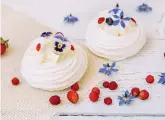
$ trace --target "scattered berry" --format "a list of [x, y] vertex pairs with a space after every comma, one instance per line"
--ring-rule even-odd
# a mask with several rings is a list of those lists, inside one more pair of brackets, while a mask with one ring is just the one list
[[132, 88], [131, 92], [132, 96], [136, 96], [135, 97], [139, 96], [140, 90], [139, 88], [135, 87], [136, 88]]
[[73, 45], [71, 45], [71, 50], [74, 51], [75, 49]]
[[106, 97], [104, 100], [104, 102], [107, 106], [108, 105], [112, 104], [112, 99], [110, 97]]
[[114, 90], [117, 89], [118, 85], [115, 81], [113, 81], [109, 83], [109, 88], [110, 90]]
[[111, 17], [107, 17], [109, 18], [106, 18], [106, 23], [109, 25], [113, 25], [113, 19]]
[[145, 100], [148, 99], [149, 95], [148, 91], [146, 90], [141, 90], [139, 96], [139, 97], [141, 100]]
[[155, 82], [154, 81], [154, 77], [152, 75], [148, 75], [146, 78], [146, 82], [151, 83]]
[[1, 45], [1, 55], [5, 54], [8, 47], [8, 41], [10, 40], [5, 40], [1, 37], [0, 41]]
[[76, 104], [78, 101], [79, 100], [79, 96], [76, 91], [70, 91], [67, 93], [67, 97], [70, 102], [74, 104]]
[[60, 104], [61, 101], [59, 96], [55, 95], [56, 96], [51, 96], [49, 100], [49, 101], [52, 105], [56, 105]]
[[89, 97], [92, 102], [96, 102], [98, 100], [99, 96], [97, 93], [92, 91], [89, 95]]
[[36, 50], [39, 51], [41, 47], [41, 44], [39, 42], [36, 47]]
[[92, 90], [92, 92], [94, 92], [98, 94], [99, 96], [100, 92], [100, 91], [98, 87], [94, 87]]
[[136, 20], [133, 18], [130, 19], [136, 24]]
[[19, 83], [19, 79], [16, 77], [15, 76], [12, 80], [12, 84], [14, 85], [18, 85]]
[[110, 87], [109, 86], [109, 82], [108, 81], [104, 81], [103, 83], [103, 87], [106, 88]]
[[100, 24], [104, 22], [105, 20], [105, 18], [104, 17], [100, 17], [98, 20], [98, 24]]
[[77, 82], [71, 86], [71, 88], [72, 90], [77, 91], [79, 90], [79, 86]]

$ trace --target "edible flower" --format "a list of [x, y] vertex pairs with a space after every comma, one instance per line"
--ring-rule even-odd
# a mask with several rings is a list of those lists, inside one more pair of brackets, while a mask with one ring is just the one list
[[152, 10], [152, 8], [148, 5], [144, 3], [142, 4], [137, 7], [137, 11], [140, 12], [151, 12]]
[[51, 35], [53, 33], [49, 32], [43, 32], [41, 35], [41, 37], [47, 37]]
[[158, 76], [160, 76], [160, 79], [159, 79], [158, 83], [165, 84], [165, 73], [160, 73], [162, 74]]
[[72, 23], [72, 24], [79, 21], [80, 20], [76, 17], [74, 15], [73, 17], [71, 13], [70, 15], [69, 15], [65, 17], [64, 18], [64, 22], [68, 23]]

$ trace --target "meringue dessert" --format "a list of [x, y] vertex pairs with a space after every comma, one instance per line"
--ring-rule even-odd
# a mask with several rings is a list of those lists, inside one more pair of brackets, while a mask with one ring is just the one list
[[53, 91], [58, 90], [62, 90], [69, 87], [82, 78], [86, 71], [88, 62], [86, 53], [81, 46], [77, 44], [66, 39], [63, 34], [59, 32], [54, 35], [50, 32], [43, 32], [41, 36], [32, 41], [25, 53], [22, 60], [21, 67], [21, 73], [29, 85], [35, 88], [39, 88], [44, 90]]
[[88, 27], [86, 34], [86, 44], [89, 49], [90, 50], [95, 54], [99, 56], [107, 59], [116, 61], [125, 59], [138, 53], [140, 50], [144, 45], [146, 41], [146, 35], [144, 31], [144, 28], [133, 18], [126, 15], [123, 10], [119, 9], [119, 5], [117, 4], [115, 8], [111, 10], [109, 10], [101, 11], [98, 16], [91, 21]]

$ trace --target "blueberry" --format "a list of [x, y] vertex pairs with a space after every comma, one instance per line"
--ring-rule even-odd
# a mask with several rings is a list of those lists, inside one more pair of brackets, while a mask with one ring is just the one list
[[108, 25], [112, 25], [113, 23], [113, 19], [111, 17], [107, 17], [109, 18], [106, 18], [106, 22]]

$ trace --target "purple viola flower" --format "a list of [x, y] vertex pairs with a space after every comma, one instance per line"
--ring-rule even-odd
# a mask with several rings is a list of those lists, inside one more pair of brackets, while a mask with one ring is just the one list
[[160, 79], [159, 79], [158, 83], [165, 84], [165, 73], [160, 73], [162, 74], [158, 76], [160, 76]]
[[112, 16], [118, 20], [115, 20], [113, 21], [113, 25], [118, 25], [120, 22], [120, 24], [124, 29], [126, 25], [125, 25], [124, 21], [128, 21], [132, 18], [128, 17], [124, 17], [124, 13], [125, 12], [121, 11], [120, 16], [116, 15], [114, 15]]
[[109, 13], [114, 12], [114, 14], [117, 14], [120, 9], [119, 8], [119, 4], [116, 4], [116, 7], [108, 12]]
[[41, 35], [41, 37], [47, 37], [53, 34], [50, 32], [43, 32]]
[[137, 11], [140, 12], [148, 12], [152, 11], [152, 8], [148, 5], [144, 3], [142, 4], [137, 7]]
[[114, 62], [110, 65], [109, 63], [105, 64], [103, 64], [103, 67], [99, 69], [99, 72], [102, 73], [106, 74], [106, 75], [110, 76], [112, 72], [118, 72], [119, 70], [115, 68], [116, 64], [116, 62]]
[[78, 17], [72, 16], [72, 14], [69, 15], [65, 17], [64, 18], [64, 22], [68, 23], [72, 23], [72, 24], [78, 21], [79, 21]]
[[55, 38], [62, 40], [60, 41], [66, 41], [64, 42], [68, 41], [61, 32], [57, 32], [54, 37]]
[[66, 44], [65, 44], [61, 42], [56, 41], [55, 44], [55, 48], [53, 49], [57, 52], [58, 52], [62, 53], [65, 48], [66, 48]]
[[124, 94], [122, 96], [118, 96], [118, 98], [120, 101], [119, 102], [119, 106], [123, 105], [124, 104], [130, 104], [135, 97], [136, 96], [132, 96], [130, 92], [127, 90], [126, 90]]

